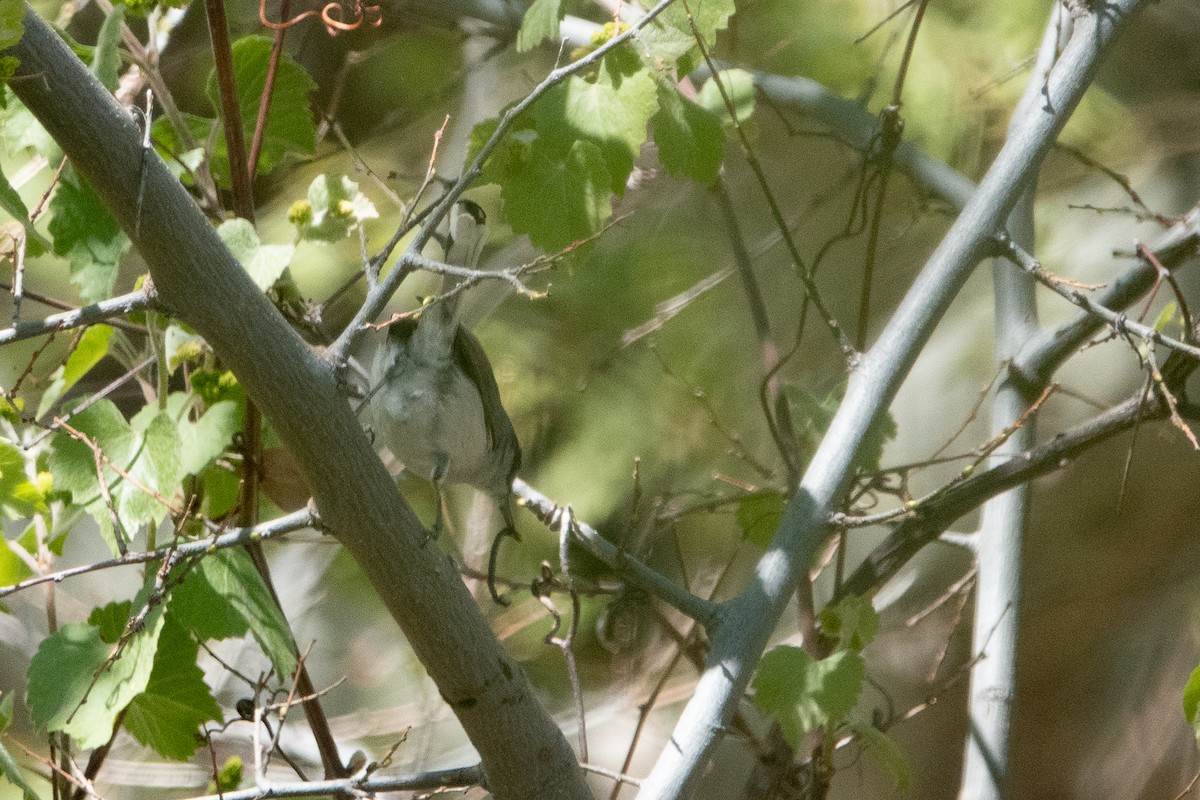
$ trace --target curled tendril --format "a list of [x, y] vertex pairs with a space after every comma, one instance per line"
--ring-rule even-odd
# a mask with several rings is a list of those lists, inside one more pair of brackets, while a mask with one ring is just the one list
[[335, 0], [328, 3], [319, 10], [308, 10], [290, 19], [277, 22], [269, 21], [266, 16], [266, 0], [260, 0], [259, 14], [260, 22], [267, 28], [273, 30], [284, 30], [310, 17], [319, 16], [330, 36], [334, 36], [341, 32], [354, 30], [362, 26], [364, 22], [372, 27], [379, 27], [382, 22], [382, 7], [377, 5], [364, 5], [362, 0], [354, 0], [348, 9]]

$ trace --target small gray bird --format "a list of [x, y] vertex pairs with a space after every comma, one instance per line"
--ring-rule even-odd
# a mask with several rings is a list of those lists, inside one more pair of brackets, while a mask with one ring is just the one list
[[[386, 329], [386, 338], [375, 354], [370, 399], [372, 425], [377, 445], [386, 446], [408, 469], [428, 477], [440, 491], [442, 483], [466, 483], [487, 494], [500, 509], [506, 526], [495, 538], [490, 550], [487, 581], [489, 592], [497, 603], [508, 605], [495, 590], [495, 569], [500, 543], [505, 535], [520, 539], [514, 525], [510, 497], [511, 485], [522, 459], [519, 443], [511, 422], [502, 405], [492, 367], [479, 341], [458, 319], [458, 295], [432, 303], [415, 319], [397, 320]], [[484, 210], [469, 200], [461, 200], [451, 208], [445, 262], [475, 269], [487, 236]], [[454, 280], [445, 280], [442, 293], [455, 287]]]

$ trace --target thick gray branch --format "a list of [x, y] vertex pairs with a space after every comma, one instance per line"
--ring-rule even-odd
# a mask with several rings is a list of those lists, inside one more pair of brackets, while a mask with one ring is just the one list
[[299, 463], [327, 529], [347, 547], [397, 621], [479, 753], [495, 796], [508, 799], [589, 797], [582, 774], [564, 737], [536, 700], [520, 667], [503, 651], [445, 554], [424, 545], [427, 534], [400, 496], [338, 389], [333, 370], [307, 347], [249, 279], [186, 192], [154, 153], [144, 159], [137, 126], [46, 24], [27, 7], [23, 40], [5, 53], [21, 59], [18, 74], [9, 84], [92, 184], [145, 259], [163, 305], [199, 331], [259, 405]]

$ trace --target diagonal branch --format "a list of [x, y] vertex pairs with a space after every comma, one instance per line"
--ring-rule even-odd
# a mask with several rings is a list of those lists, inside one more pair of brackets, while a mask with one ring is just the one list
[[[22, 40], [4, 53], [19, 58], [18, 78], [9, 83], [97, 192], [147, 262], [163, 305], [200, 332], [261, 408], [299, 464], [327, 529], [350, 551], [397, 622], [479, 753], [491, 790], [502, 800], [522, 798], [587, 798], [587, 788], [567, 740], [535, 698], [527, 677], [502, 647], [447, 558], [435, 548], [422, 547], [428, 535], [398, 492], [341, 393], [332, 366], [311, 351], [252, 282], [177, 180], [156, 155], [143, 153], [138, 127], [48, 26], [27, 6]], [[137, 197], [141, 186], [145, 188], [139, 223]]]

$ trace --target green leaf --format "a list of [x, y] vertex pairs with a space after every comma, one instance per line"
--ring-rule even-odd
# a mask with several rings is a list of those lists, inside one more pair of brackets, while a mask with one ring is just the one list
[[138, 742], [153, 749], [166, 758], [184, 760], [192, 757], [199, 743], [198, 729], [204, 722], [220, 719], [220, 710], [203, 678], [203, 673], [196, 663], [198, 646], [189, 636], [186, 630], [168, 617], [159, 639], [152, 670], [145, 690], [130, 703], [124, 722], [126, 728]]
[[110, 297], [116, 279], [120, 257], [129, 247], [129, 242], [92, 188], [81, 179], [69, 180], [63, 177], [49, 205], [53, 216], [48, 227], [53, 240], [53, 249], [56, 254], [68, 257], [71, 267], [71, 280], [76, 285], [83, 301], [91, 303]]
[[[224, 638], [240, 635], [248, 629], [260, 645], [281, 678], [290, 678], [296, 667], [296, 658], [292, 636], [286, 621], [245, 551], [240, 549], [225, 549], [205, 556], [180, 589], [184, 591], [183, 599], [174, 599], [171, 612], [179, 614], [179, 620], [203, 638]], [[195, 576], [200, 576], [208, 584], [190, 586]]]
[[73, 737], [81, 749], [97, 748], [111, 737], [116, 717], [148, 683], [163, 619], [161, 608], [150, 610], [142, 630], [131, 636], [115, 662], [105, 666], [113, 647], [102, 640], [96, 627], [85, 623], [68, 624], [44, 640], [31, 661], [28, 673], [27, 704], [35, 724], [46, 731], [63, 731]]
[[299, 201], [289, 210], [289, 219], [299, 230], [300, 237], [305, 240], [321, 242], [337, 242], [355, 232], [365, 220], [378, 218], [378, 213], [374, 205], [359, 189], [359, 185], [344, 175], [323, 174], [316, 177], [308, 187], [305, 200]]
[[75, 348], [65, 362], [52, 373], [50, 384], [41, 399], [36, 416], [40, 419], [82, 378], [106, 356], [114, 329], [107, 325], [97, 324], [85, 330]]
[[[729, 18], [734, 12], [734, 0], [699, 0], [699, 2], [689, 2], [686, 6], [678, 1], [667, 8], [655, 19], [660, 27], [673, 29], [685, 35], [694, 46], [693, 31], [688, 19], [689, 10], [701, 36], [710, 50], [715, 43], [717, 32], [726, 28]], [[692, 71], [698, 59], [698, 52], [693, 58], [679, 61], [679, 73], [684, 74]], [[641, 0], [643, 7], [650, 8], [654, 4], [649, 0]]]
[[1197, 729], [1197, 737], [1200, 742], [1200, 715], [1198, 711], [1200, 707], [1200, 666], [1197, 666], [1191, 673], [1185, 685], [1183, 693], [1183, 708], [1187, 721]]
[[[258, 169], [261, 174], [269, 173], [288, 155], [310, 156], [315, 151], [315, 126], [308, 95], [316, 89], [316, 84], [306, 70], [288, 55], [284, 53], [278, 64], [270, 107], [264, 132], [262, 149]], [[273, 42], [266, 36], [248, 36], [235, 41], [232, 46], [237, 97], [247, 149], [253, 136], [263, 89], [265, 84]], [[229, 180], [228, 154], [222, 131], [212, 163], [214, 173], [227, 185]], [[221, 109], [215, 70], [208, 78], [207, 94], [215, 109]]]
[[526, 11], [516, 39], [516, 49], [520, 54], [532, 49], [548, 38], [557, 40], [559, 36], [559, 25], [564, 12], [562, 0], [535, 0]]
[[851, 720], [850, 725], [866, 746], [885, 766], [895, 781], [896, 791], [905, 792], [911, 790], [912, 772], [906, 756], [897, 743], [893, 739], [870, 723]]
[[101, 26], [91, 65], [91, 71], [108, 91], [115, 91], [119, 82], [119, 72], [121, 64], [119, 48], [121, 41], [121, 28], [124, 21], [124, 5], [115, 5]]
[[[19, 221], [26, 243], [26, 250], [29, 255], [40, 255], [50, 249], [50, 244], [34, 227], [29, 218], [27, 209], [20, 195], [10, 184], [2, 169], [0, 169], [0, 209], [8, 213], [14, 220]], [[11, 236], [20, 235], [15, 233], [16, 226], [12, 232], [5, 231], [4, 235]]]
[[[528, 112], [516, 120], [506, 139], [493, 152], [484, 169], [485, 180], [500, 184], [506, 217], [515, 232], [528, 234], [536, 245], [555, 251], [597, 232], [612, 213], [612, 193], [622, 194], [647, 131], [647, 123], [657, 109], [657, 84], [634, 51], [620, 47], [603, 58], [591, 79], [574, 77], [548, 91]], [[498, 125], [493, 119], [476, 127], [472, 134], [472, 150], [476, 153]]]
[[186, 419], [179, 422], [179, 434], [181, 442], [181, 456], [180, 471], [182, 475], [198, 475], [230, 446], [233, 436], [241, 427], [242, 422], [237, 403], [231, 400], [224, 400], [212, 405], [196, 423]]
[[215, 781], [210, 780], [206, 791], [209, 794], [218, 794], [234, 791], [240, 787], [243, 778], [244, 766], [241, 757], [235, 755], [229, 757], [218, 772]]
[[575, 143], [563, 158], [539, 148], [531, 148], [521, 167], [508, 170], [500, 183], [506, 218], [515, 232], [528, 234], [535, 245], [550, 251], [557, 251], [596, 232], [612, 214], [610, 174], [601, 150], [590, 141], [581, 139]]
[[51, 163], [56, 163], [61, 157], [61, 150], [29, 110], [18, 100], [9, 87], [3, 86], [4, 95], [3, 110], [0, 114], [0, 138], [3, 142], [5, 151], [16, 156], [23, 151], [31, 151], [43, 156]]
[[658, 146], [660, 159], [668, 172], [674, 175], [689, 178], [705, 186], [715, 183], [724, 155], [724, 135], [717, 117], [681, 95], [674, 86], [660, 84], [658, 88], [658, 110], [652, 120], [655, 141]]
[[26, 463], [24, 454], [17, 446], [0, 439], [0, 507], [6, 516], [12, 519], [26, 518], [46, 511], [45, 499], [42, 493], [29, 479], [26, 472]]
[[0, 586], [10, 586], [32, 576], [33, 571], [29, 564], [12, 548], [21, 546], [5, 538], [0, 545]]
[[782, 494], [772, 491], [762, 491], [743, 497], [739, 502], [736, 514], [736, 520], [746, 540], [762, 549], [768, 547], [773, 536], [782, 521], [786, 508], [786, 499]]
[[755, 691], [754, 703], [759, 710], [775, 717], [788, 743], [797, 748], [807, 733], [819, 727], [838, 725], [855, 706], [865, 678], [865, 665], [859, 652], [839, 651], [821, 661], [815, 661], [799, 647], [779, 646], [766, 653], [759, 665], [753, 684]]
[[826, 607], [820, 614], [820, 622], [824, 633], [837, 639], [841, 648], [859, 652], [872, 642], [878, 631], [879, 625], [878, 616], [870, 600], [864, 597], [851, 595], [844, 598], [835, 605]]
[[164, 335], [164, 347], [169, 369], [172, 373], [182, 364], [187, 363], [192, 364], [200, 362], [206, 351], [204, 339], [181, 324], [177, 323], [170, 323], [167, 328]]
[[218, 228], [219, 235], [236, 258], [241, 263], [260, 290], [264, 292], [273, 286], [287, 268], [294, 254], [295, 248], [293, 244], [277, 245], [265, 245], [261, 243], [252, 223], [244, 219], [235, 218], [224, 222]]
[[119, 479], [113, 494], [123, 525], [130, 530], [144, 523], [159, 524], [169, 512], [163, 501], [169, 501], [178, 489], [183, 476], [181, 469], [181, 439], [174, 418], [167, 412], [158, 412], [155, 407], [149, 405], [146, 409], [155, 411], [154, 415], [140, 414], [132, 420], [133, 429], [140, 435], [140, 446], [136, 458], [127, 470], [131, 480]]
[[860, 447], [858, 465], [859, 470], [868, 473], [873, 473], [879, 470], [884, 448], [887, 442], [895, 438], [897, 431], [895, 419], [891, 412], [887, 411], [869, 428]]
[[[203, 641], [212, 640], [221, 640], [243, 636], [249, 632], [249, 625], [242, 613], [215, 590], [201, 569], [192, 569], [186, 573], [182, 581], [172, 591], [169, 602], [169, 613], [173, 621], [194, 633], [197, 638]], [[204, 559], [214, 558], [215, 554]]]
[[101, 640], [107, 644], [115, 644], [124, 632], [132, 610], [132, 601], [127, 601], [109, 603], [105, 606], [94, 609], [89, 616], [87, 622], [96, 628]]
[[730, 122], [729, 110], [721, 90], [722, 85], [734, 109], [736, 121], [743, 124], [752, 116], [755, 109], [756, 93], [752, 75], [743, 69], [722, 70], [718, 74], [720, 85], [712, 78], [705, 82], [698, 94], [697, 103], [726, 123]]
[[[98, 497], [97, 469], [92, 451], [85, 443], [78, 441], [66, 432], [59, 432], [53, 439], [49, 463], [50, 471], [55, 477], [55, 489], [71, 493], [74, 504], [85, 505]], [[73, 417], [71, 425], [97, 444], [111, 461], [124, 468], [137, 450], [138, 437], [112, 401], [103, 399]], [[118, 476], [110, 467], [105, 470], [105, 477], [109, 484]]]
[[1163, 307], [1157, 317], [1154, 324], [1154, 329], [1160, 333], [1165, 333], [1169, 325], [1174, 322], [1179, 325], [1179, 330], [1182, 330], [1182, 317], [1179, 313], [1177, 305], [1174, 301], [1169, 301]]
[[18, 43], [23, 35], [24, 4], [18, 0], [0, 0], [0, 49], [6, 49]]
[[647, 124], [657, 109], [657, 87], [654, 79], [635, 54], [623, 47], [605, 55], [593, 80], [572, 77], [563, 86], [564, 92], [552, 92], [536, 104], [533, 111], [539, 120], [538, 129], [565, 137], [564, 142], [584, 137], [594, 142], [602, 151], [609, 170], [613, 193], [623, 194], [626, 183], [647, 133]]

